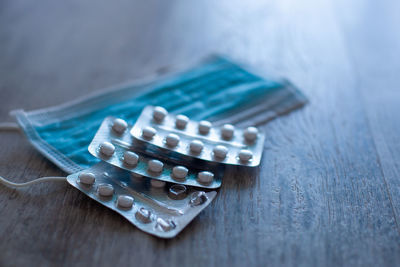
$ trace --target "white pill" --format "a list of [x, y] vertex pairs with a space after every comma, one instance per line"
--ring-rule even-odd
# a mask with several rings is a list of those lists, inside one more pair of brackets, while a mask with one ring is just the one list
[[159, 180], [155, 179], [151, 179], [150, 182], [152, 187], [159, 188], [161, 188], [165, 186], [166, 184], [166, 182], [164, 181]]
[[153, 113], [153, 119], [158, 122], [164, 121], [163, 120], [168, 113], [165, 108], [158, 106], [154, 108]]
[[250, 150], [242, 149], [244, 150], [240, 150], [239, 155], [239, 159], [244, 162], [246, 162], [250, 160], [253, 156], [253, 154]]
[[203, 135], [207, 135], [209, 132], [211, 128], [212, 124], [208, 121], [202, 120], [204, 121], [200, 121], [198, 127], [199, 133]]
[[112, 129], [118, 133], [122, 133], [126, 130], [128, 125], [126, 121], [122, 119], [118, 118], [113, 121]]
[[132, 166], [137, 164], [138, 162], [139, 156], [135, 153], [131, 151], [125, 151], [124, 154], [123, 159], [124, 163], [128, 165], [132, 165]]
[[243, 134], [246, 141], [251, 142], [252, 142], [257, 139], [258, 133], [258, 129], [254, 127], [250, 127], [246, 128]]
[[169, 231], [176, 227], [172, 220], [169, 222], [165, 220], [162, 218], [157, 218], [156, 223], [156, 229], [160, 230], [161, 231]]
[[144, 138], [149, 140], [153, 138], [157, 131], [152, 127], [148, 126], [144, 128], [143, 127], [142, 133], [142, 137], [144, 137]]
[[177, 166], [173, 168], [172, 173], [174, 178], [179, 179], [183, 179], [187, 176], [188, 172], [188, 169], [185, 167], [181, 166]]
[[143, 175], [136, 173], [132, 172], [131, 175], [132, 179], [139, 181], [143, 181], [141, 180], [145, 177]]
[[203, 172], [199, 172], [197, 176], [199, 182], [204, 184], [208, 184], [212, 182], [214, 178], [214, 174], [210, 172], [206, 171], [201, 171]]
[[167, 145], [170, 147], [176, 147], [180, 140], [179, 136], [175, 134], [171, 133], [169, 134], [168, 134], [165, 140]]
[[176, 128], [181, 129], [185, 129], [189, 120], [189, 118], [187, 116], [183, 115], [178, 115], [176, 116], [176, 120], [175, 122]]
[[134, 202], [134, 201], [133, 197], [126, 195], [119, 195], [117, 199], [117, 205], [120, 207], [125, 208], [127, 209], [132, 207]]
[[100, 144], [100, 152], [105, 155], [108, 156], [112, 156], [114, 154], [115, 150], [115, 146], [109, 142], [104, 142]]
[[79, 177], [80, 184], [81, 183], [82, 183], [86, 185], [90, 185], [94, 184], [95, 180], [95, 175], [93, 173], [87, 172], [84, 172], [80, 173], [78, 177]]
[[98, 190], [97, 190], [99, 195], [104, 197], [108, 197], [113, 195], [114, 191], [114, 189], [112, 185], [108, 184], [101, 184], [98, 186]]
[[151, 212], [143, 207], [139, 209], [135, 214], [136, 219], [142, 222], [143, 223], [150, 223], [151, 221]]
[[228, 150], [225, 146], [220, 145], [216, 145], [218, 146], [214, 147], [213, 151], [214, 155], [215, 158], [220, 159], [225, 159], [225, 158], [227, 154]]
[[233, 125], [229, 124], [226, 124], [222, 126], [221, 130], [221, 134], [222, 138], [226, 139], [228, 140], [232, 138], [234, 134], [234, 129], [235, 129]]
[[150, 160], [148, 163], [148, 170], [152, 172], [158, 173], [162, 171], [163, 167], [163, 163], [161, 161], [157, 160]]
[[204, 146], [203, 142], [202, 142], [199, 140], [194, 140], [190, 143], [189, 147], [190, 145], [190, 151], [194, 153], [200, 153], [202, 150]]

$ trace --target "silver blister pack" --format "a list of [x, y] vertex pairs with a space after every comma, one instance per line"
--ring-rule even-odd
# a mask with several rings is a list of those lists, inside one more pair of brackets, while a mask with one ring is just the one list
[[131, 223], [140, 229], [150, 234], [163, 238], [171, 238], [175, 236], [201, 212], [204, 208], [208, 206], [215, 197], [217, 193], [213, 191], [208, 192], [196, 190], [193, 188], [178, 184], [151, 184], [152, 180], [139, 175], [135, 175], [125, 170], [110, 165], [104, 162], [101, 162], [85, 170], [70, 175], [66, 178], [70, 184], [91, 198], [105, 206], [115, 211], [124, 217]]
[[164, 108], [160, 107], [147, 106], [142, 112], [140, 116], [131, 130], [131, 135], [136, 139], [149, 145], [157, 146], [163, 152], [177, 153], [187, 158], [194, 158], [209, 162], [254, 167], [259, 165], [262, 155], [265, 136], [254, 127], [249, 127], [245, 129], [237, 129], [233, 125], [227, 124], [217, 127], [213, 127], [211, 123], [207, 121], [196, 122], [183, 115], [173, 115], [168, 113]]
[[212, 189], [220, 187], [224, 168], [220, 166], [204, 166], [197, 168], [192, 165], [188, 166], [184, 164], [177, 158], [175, 162], [167, 155], [153, 157], [147, 152], [139, 149], [139, 146], [134, 145], [134, 140], [129, 132], [130, 126], [125, 121], [111, 117], [107, 117], [103, 122], [89, 146], [89, 152], [96, 157], [115, 166], [122, 168], [131, 172], [151, 178], [167, 182]]

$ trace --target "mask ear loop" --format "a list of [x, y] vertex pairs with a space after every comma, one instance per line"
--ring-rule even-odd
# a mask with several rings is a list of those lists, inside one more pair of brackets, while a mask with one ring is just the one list
[[[66, 181], [66, 177], [42, 177], [28, 182], [20, 183], [15, 183], [8, 180], [1, 176], [0, 177], [0, 184], [10, 187], [18, 188], [25, 187], [44, 182], [53, 181]], [[7, 122], [2, 122], [4, 123], [0, 123], [0, 131], [17, 131], [20, 129], [17, 123]]]
[[0, 130], [5, 131], [18, 131], [20, 129], [17, 123], [9, 122], [4, 122], [0, 123]]
[[53, 181], [66, 181], [66, 177], [42, 177], [28, 182], [22, 183], [15, 183], [8, 180], [0, 176], [0, 184], [10, 187], [18, 188], [30, 186], [35, 184], [44, 182]]

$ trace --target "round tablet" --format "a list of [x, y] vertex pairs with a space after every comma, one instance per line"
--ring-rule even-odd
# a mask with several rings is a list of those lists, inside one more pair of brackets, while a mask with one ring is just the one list
[[212, 172], [206, 171], [201, 171], [203, 172], [199, 172], [197, 176], [198, 181], [203, 184], [208, 184], [212, 182], [214, 178], [214, 174]]
[[143, 127], [142, 133], [142, 137], [144, 137], [146, 139], [151, 140], [153, 138], [157, 131], [153, 127], [147, 126], [144, 129]]
[[131, 151], [125, 151], [124, 154], [123, 159], [124, 163], [128, 165], [132, 165], [132, 166], [137, 164], [138, 162], [139, 156], [135, 153]]
[[134, 179], [138, 181], [143, 181], [141, 180], [145, 177], [142, 175], [137, 173], [131, 172], [131, 176], [133, 180]]
[[157, 160], [150, 160], [148, 163], [148, 170], [152, 172], [158, 173], [162, 171], [163, 167], [163, 163], [161, 161]]
[[127, 128], [128, 125], [126, 121], [122, 119], [118, 118], [113, 121], [112, 129], [116, 132], [119, 133], [123, 133]]
[[188, 173], [188, 169], [186, 167], [182, 166], [177, 166], [172, 169], [173, 178], [179, 179], [183, 179], [186, 178], [186, 177]]
[[246, 162], [250, 160], [253, 156], [253, 154], [250, 150], [242, 149], [241, 151], [240, 149], [239, 155], [239, 159], [244, 162]]
[[190, 146], [190, 151], [194, 153], [200, 153], [202, 150], [204, 146], [203, 142], [202, 142], [199, 140], [194, 140], [190, 143], [189, 148]]
[[150, 182], [152, 187], [159, 188], [161, 188], [165, 186], [166, 184], [166, 182], [164, 181], [159, 180], [155, 179], [151, 179]]
[[175, 122], [176, 128], [181, 129], [185, 129], [189, 120], [189, 118], [187, 116], [183, 115], [178, 115], [176, 116], [176, 120]]
[[115, 146], [109, 142], [104, 142], [100, 144], [100, 152], [105, 155], [108, 156], [112, 156], [114, 154], [115, 150]]
[[86, 185], [93, 185], [95, 181], [95, 175], [93, 173], [87, 172], [84, 172], [80, 173], [78, 177], [81, 184], [82, 183]]
[[117, 204], [119, 207], [128, 209], [132, 207], [134, 202], [134, 201], [133, 197], [126, 195], [119, 195], [117, 199]]
[[232, 138], [234, 134], [234, 129], [235, 129], [233, 125], [229, 124], [226, 124], [222, 126], [221, 130], [221, 134], [222, 138], [226, 139], [228, 140]]
[[246, 128], [243, 134], [246, 141], [250, 142], [254, 142], [257, 139], [258, 135], [258, 129], [255, 127], [250, 127]]
[[200, 121], [198, 127], [199, 133], [203, 135], [207, 135], [209, 132], [211, 128], [212, 124], [208, 121], [202, 120], [204, 121]]
[[169, 192], [168, 195], [171, 199], [178, 200], [185, 198], [187, 193], [187, 189], [186, 186], [178, 184], [174, 184], [169, 188]]
[[160, 122], [163, 121], [163, 120], [167, 114], [168, 113], [165, 108], [158, 106], [154, 108], [153, 113], [153, 118], [156, 122]]
[[101, 184], [99, 185], [97, 190], [99, 195], [104, 197], [108, 197], [113, 195], [114, 191], [114, 189], [112, 185], [108, 184]]
[[169, 134], [168, 134], [165, 140], [166, 144], [170, 147], [176, 147], [179, 142], [180, 139], [178, 135], [171, 133]]
[[135, 213], [135, 218], [143, 223], [150, 223], [151, 221], [151, 212], [148, 210], [142, 207]]
[[225, 146], [220, 145], [216, 145], [218, 146], [214, 147], [213, 151], [214, 155], [215, 158], [220, 159], [225, 159], [227, 154], [228, 150]]

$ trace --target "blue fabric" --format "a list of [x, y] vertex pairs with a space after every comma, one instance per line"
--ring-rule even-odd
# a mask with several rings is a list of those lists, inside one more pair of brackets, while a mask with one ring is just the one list
[[[144, 92], [138, 94], [136, 89], [128, 86], [114, 93], [109, 93], [103, 100], [88, 101], [75, 107], [68, 107], [71, 111], [68, 117], [54, 120], [57, 115], [51, 115], [52, 119], [46, 124], [46, 115], [41, 119], [37, 116], [30, 116], [27, 112], [27, 119], [32, 122], [32, 126], [41, 140], [81, 167], [86, 168], [99, 161], [87, 152], [88, 146], [104, 118], [110, 116], [121, 117], [133, 125], [141, 111], [146, 105], [156, 105], [165, 107], [169, 112], [184, 114], [195, 120], [207, 119], [234, 112], [246, 106], [251, 106], [252, 102], [268, 97], [271, 93], [284, 88], [287, 84], [277, 81], [267, 80], [251, 73], [234, 63], [224, 58], [215, 57], [210, 60], [176, 76], [168, 78], [150, 85]], [[85, 107], [85, 111], [79, 111], [80, 107]]]

